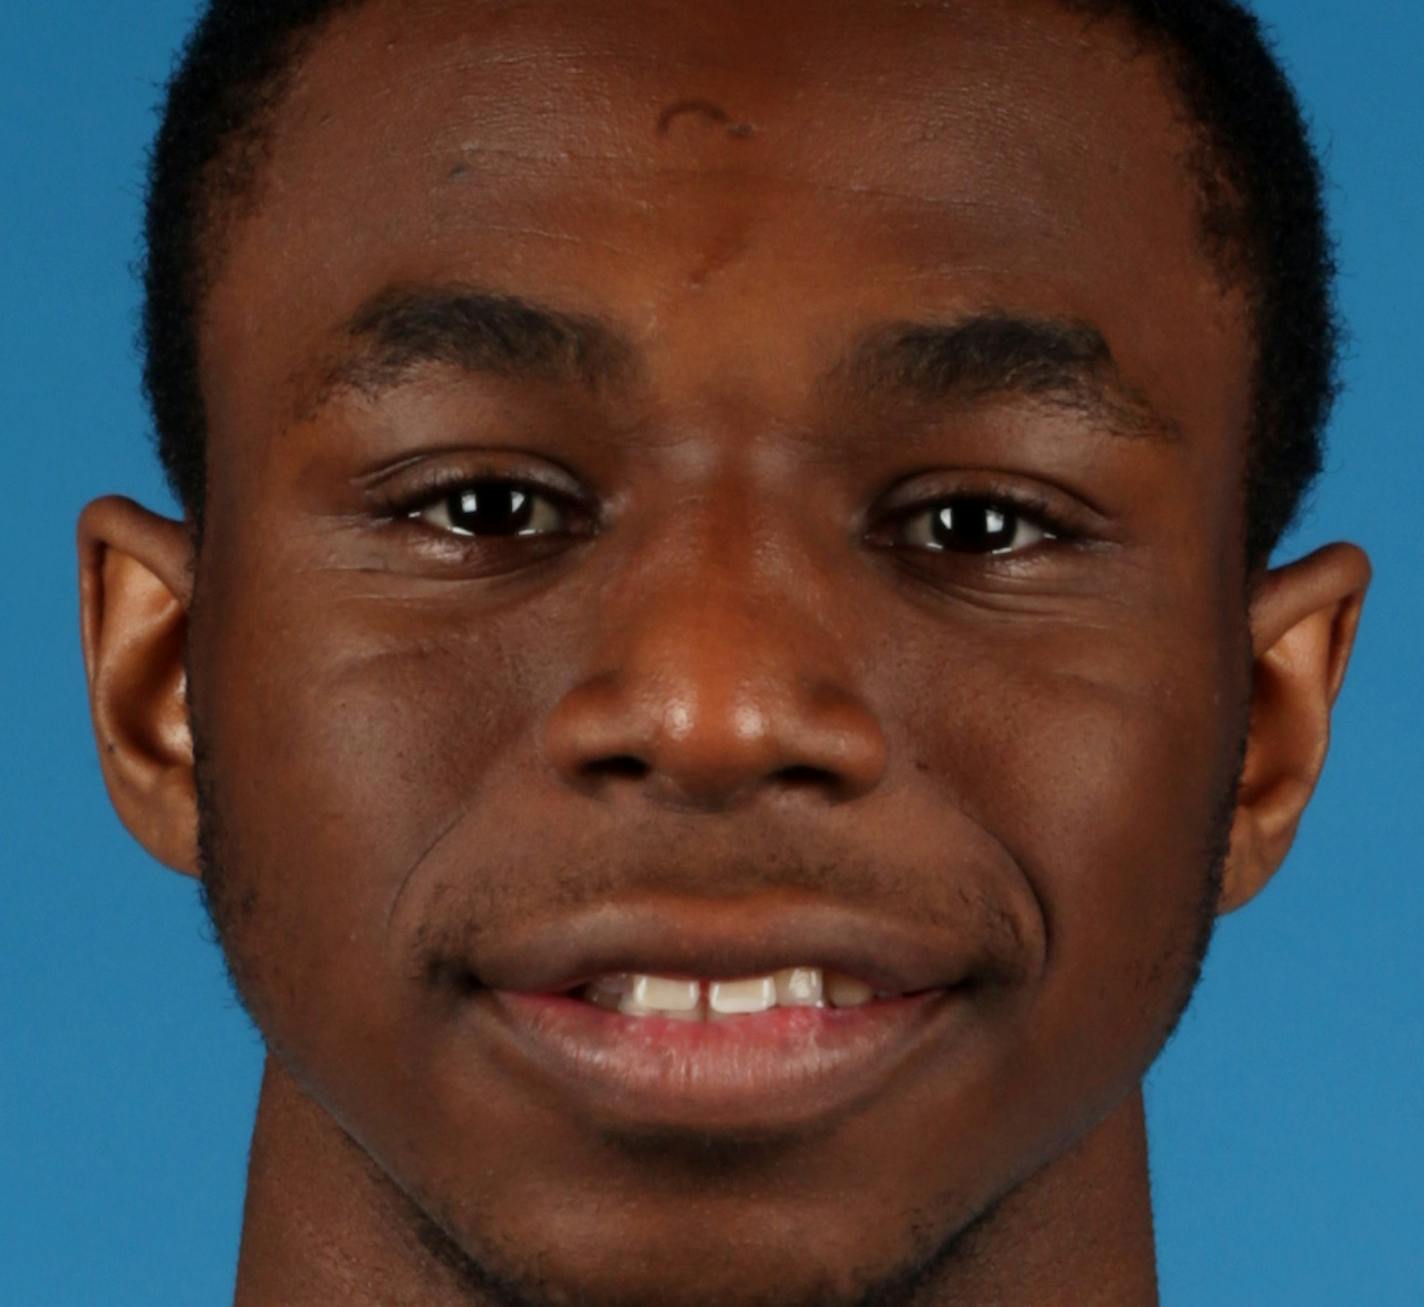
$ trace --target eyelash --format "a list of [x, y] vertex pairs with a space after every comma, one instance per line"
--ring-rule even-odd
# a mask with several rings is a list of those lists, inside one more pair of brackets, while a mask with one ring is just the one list
[[[432, 478], [427, 484], [402, 495], [394, 495], [378, 505], [382, 518], [395, 524], [416, 526], [463, 547], [486, 547], [494, 541], [567, 538], [579, 534], [575, 530], [544, 532], [519, 531], [502, 535], [455, 531], [419, 521], [423, 513], [464, 491], [493, 488], [519, 492], [552, 505], [565, 517], [587, 516], [587, 510], [568, 495], [527, 480], [497, 475], [457, 475]], [[927, 513], [956, 505], [972, 505], [1010, 515], [1020, 525], [1026, 524], [1041, 533], [1041, 539], [1024, 548], [978, 552], [908, 546], [916, 553], [981, 558], [1016, 558], [1037, 550], [1042, 543], [1074, 544], [1079, 538], [1042, 498], [1016, 490], [991, 487], [927, 497], [889, 512], [881, 520], [898, 532]], [[884, 530], [883, 524], [868, 534], [876, 536]]]

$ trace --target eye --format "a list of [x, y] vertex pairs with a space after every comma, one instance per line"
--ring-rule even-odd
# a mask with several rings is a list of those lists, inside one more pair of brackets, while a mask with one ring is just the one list
[[482, 536], [505, 537], [560, 534], [567, 530], [564, 509], [552, 497], [529, 486], [505, 480], [481, 479], [452, 487], [406, 513], [407, 517], [451, 534], [470, 537]]
[[975, 497], [958, 497], [940, 500], [901, 515], [893, 531], [896, 541], [933, 552], [973, 555], [1002, 555], [1022, 552], [1043, 541], [1057, 538], [1039, 513], [1009, 501]]

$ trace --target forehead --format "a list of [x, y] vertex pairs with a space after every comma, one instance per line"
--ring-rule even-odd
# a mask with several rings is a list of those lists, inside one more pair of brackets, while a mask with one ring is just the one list
[[1195, 182], [1182, 158], [1190, 143], [1162, 67], [1118, 30], [1035, 0], [930, 4], [797, 2], [466, 4], [371, 1], [333, 21], [312, 44], [276, 117], [256, 204], [231, 235], [203, 322], [204, 389], [216, 418], [243, 407], [245, 431], [279, 424], [279, 405], [357, 307], [385, 286], [424, 282], [473, 284], [613, 319], [656, 354], [747, 391], [783, 389], [859, 321], [1006, 309], [1077, 318], [1099, 327], [1131, 383], [1183, 428], [1236, 427], [1248, 399], [1239, 303], [1219, 285], [1199, 239]]

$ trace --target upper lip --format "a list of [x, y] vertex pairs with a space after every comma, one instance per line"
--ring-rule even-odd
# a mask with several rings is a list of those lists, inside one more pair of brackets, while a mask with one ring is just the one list
[[970, 977], [976, 962], [972, 941], [939, 928], [833, 903], [768, 897], [753, 899], [601, 904], [506, 934], [467, 963], [474, 980], [488, 988], [531, 993], [569, 991], [605, 974], [623, 972], [719, 979], [762, 975], [791, 966], [813, 966], [857, 977], [881, 993], [906, 994], [958, 984]]

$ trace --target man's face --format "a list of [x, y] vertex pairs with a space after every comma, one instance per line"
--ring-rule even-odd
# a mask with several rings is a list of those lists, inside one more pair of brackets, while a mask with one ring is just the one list
[[[456, 5], [372, 0], [319, 37], [276, 120], [253, 203], [230, 224], [202, 328], [211, 487], [190, 649], [194, 715], [204, 743], [206, 867], [234, 975], [284, 1068], [466, 1256], [508, 1281], [597, 1303], [794, 1302], [853, 1292], [912, 1268], [1107, 1118], [1134, 1092], [1192, 984], [1239, 753], [1248, 676], [1238, 496], [1252, 354], [1240, 307], [1203, 251], [1183, 129], [1159, 64], [1120, 34], [1039, 4]], [[897, 994], [860, 1008], [739, 1016], [708, 1026], [607, 1012], [566, 991], [605, 972], [725, 979], [797, 965], [837, 968]]]

